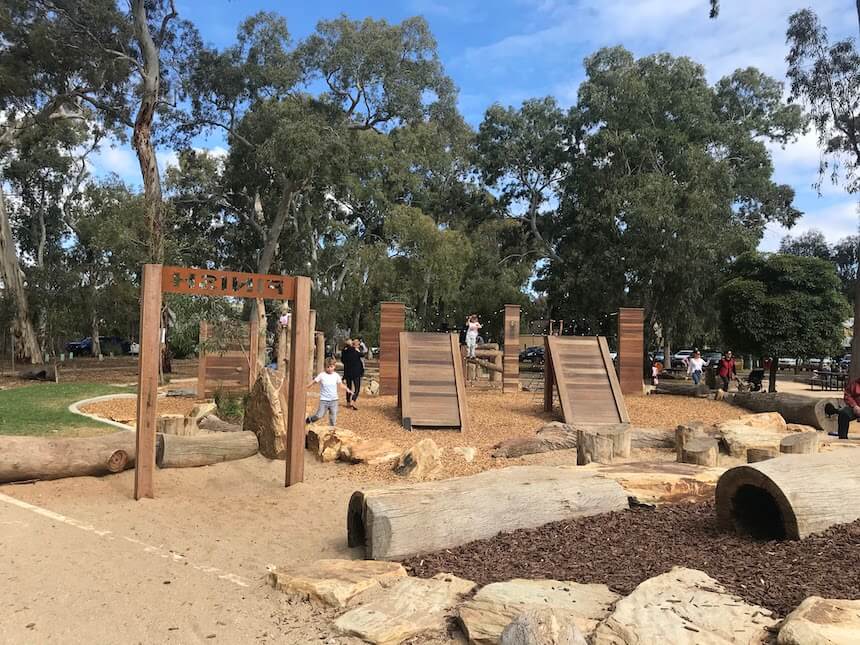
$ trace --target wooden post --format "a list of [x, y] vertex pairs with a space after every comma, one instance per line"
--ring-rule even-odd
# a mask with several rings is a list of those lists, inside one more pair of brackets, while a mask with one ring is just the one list
[[399, 364], [400, 333], [405, 327], [405, 304], [393, 302], [383, 302], [380, 306], [380, 354], [379, 359], [380, 381], [380, 395], [386, 395], [399, 394], [400, 389]]
[[315, 375], [314, 372], [314, 356], [315, 346], [316, 310], [311, 309], [309, 314], [308, 343], [308, 352], [307, 369], [308, 381], [312, 380]]
[[503, 368], [503, 393], [515, 392], [519, 391], [519, 353], [520, 319], [521, 309], [519, 305], [505, 305], [504, 312], [504, 347]]
[[201, 399], [205, 397], [205, 390], [206, 358], [205, 343], [208, 338], [208, 324], [206, 320], [201, 320], [199, 330], [198, 368], [197, 398]]
[[306, 407], [306, 387], [307, 383], [304, 379], [307, 369], [307, 356], [309, 345], [309, 335], [311, 280], [307, 277], [296, 277], [290, 348], [289, 379], [287, 398], [288, 402], [287, 439], [285, 486], [289, 486], [303, 481]]
[[321, 373], [324, 369], [325, 349], [325, 337], [323, 332], [315, 332], [316, 351], [315, 360], [315, 367], [314, 372], [317, 374]]
[[622, 394], [643, 395], [644, 353], [644, 308], [620, 308], [618, 316], [618, 351], [617, 356], [619, 381]]
[[548, 412], [552, 410], [553, 404], [554, 374], [549, 341], [550, 336], [545, 336], [544, 341], [545, 356], [544, 363], [544, 410]]
[[162, 264], [145, 264], [143, 268], [140, 303], [140, 342], [137, 407], [136, 414], [136, 456], [134, 497], [137, 501], [143, 497], [154, 498], [153, 479], [156, 441], [158, 378], [161, 345], [160, 328], [162, 296]]

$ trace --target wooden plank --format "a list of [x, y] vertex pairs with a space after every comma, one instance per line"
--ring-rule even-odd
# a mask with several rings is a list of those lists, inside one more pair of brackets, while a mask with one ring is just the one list
[[247, 298], [258, 298], [280, 300], [291, 300], [296, 298], [297, 278], [290, 276], [282, 276], [193, 268], [165, 266], [161, 270], [161, 289], [166, 293], [181, 293], [202, 296], [221, 296]]
[[380, 354], [379, 358], [380, 378], [380, 394], [387, 395], [399, 394], [400, 390], [399, 350], [400, 346], [400, 334], [405, 328], [405, 307], [404, 303], [384, 302], [380, 306]]
[[401, 331], [399, 335], [399, 362], [400, 376], [398, 380], [399, 384], [399, 400], [401, 411], [401, 420], [403, 424], [407, 429], [411, 429], [411, 405], [409, 371], [409, 348], [406, 332]]
[[555, 381], [554, 365], [552, 359], [552, 353], [549, 342], [549, 336], [545, 336], [544, 339], [545, 358], [544, 363], [544, 410], [548, 412], [552, 410], [553, 404], [553, 389]]
[[307, 380], [310, 381], [315, 377], [314, 368], [314, 352], [316, 344], [315, 332], [317, 319], [317, 311], [311, 308], [309, 316], [309, 342], [308, 355], [307, 376]]
[[449, 334], [451, 345], [451, 358], [453, 367], [459, 416], [459, 424], [461, 433], [469, 431], [469, 416], [466, 398], [464, 373], [460, 353], [459, 339], [457, 334]]
[[559, 337], [551, 335], [548, 339], [550, 354], [554, 354], [552, 362], [553, 366], [554, 379], [557, 384], [557, 388], [564, 418], [567, 423], [574, 418], [574, 410], [571, 403], [569, 388], [567, 384], [561, 362], [558, 356], [558, 352], [560, 343]]
[[161, 356], [161, 335], [160, 330], [162, 295], [162, 287], [161, 282], [162, 268], [161, 264], [144, 264], [142, 275], [140, 307], [140, 342], [137, 407], [136, 412], [136, 452], [134, 494], [136, 500], [154, 497], [153, 474], [154, 476], [157, 421], [158, 369]]
[[285, 486], [290, 486], [303, 481], [306, 407], [306, 385], [307, 359], [310, 332], [308, 328], [310, 309], [311, 281], [309, 277], [295, 277], [295, 296], [292, 320], [289, 372], [289, 380], [287, 394], [287, 440]]
[[629, 423], [629, 417], [616, 373], [610, 354], [606, 338], [601, 336], [598, 341], [605, 363], [611, 389], [616, 404], [620, 422], [625, 423]]
[[206, 384], [206, 378], [205, 373], [207, 356], [205, 350], [205, 341], [208, 336], [208, 323], [201, 319], [199, 329], [198, 371], [197, 392], [198, 399], [205, 396]]
[[618, 374], [622, 394], [642, 395], [644, 391], [643, 385], [644, 363], [644, 308], [620, 308], [618, 318]]

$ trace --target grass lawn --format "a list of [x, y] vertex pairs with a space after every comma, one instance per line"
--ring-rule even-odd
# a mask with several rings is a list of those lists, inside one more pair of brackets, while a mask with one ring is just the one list
[[69, 412], [67, 408], [71, 403], [87, 398], [131, 391], [131, 389], [93, 383], [39, 384], [0, 391], [0, 435], [90, 436], [109, 433], [115, 431], [114, 427]]

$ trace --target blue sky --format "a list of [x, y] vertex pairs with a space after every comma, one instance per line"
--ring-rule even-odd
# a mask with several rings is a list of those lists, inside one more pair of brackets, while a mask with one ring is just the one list
[[[660, 51], [689, 56], [703, 64], [712, 83], [737, 68], [753, 65], [783, 80], [786, 66], [785, 31], [789, 14], [811, 3], [835, 37], [855, 36], [858, 32], [855, 2], [837, 0], [723, 0], [720, 19], [708, 20], [708, 0], [425, 0], [332, 2], [328, 0], [296, 3], [271, 0], [177, 0], [179, 15], [194, 22], [207, 42], [222, 47], [232, 43], [239, 22], [259, 10], [278, 11], [286, 17], [293, 38], [298, 40], [312, 32], [317, 21], [345, 13], [353, 18], [374, 17], [395, 22], [412, 15], [424, 15], [437, 39], [442, 62], [458, 87], [460, 109], [469, 122], [477, 126], [486, 108], [494, 102], [517, 105], [526, 98], [551, 94], [566, 106], [576, 101], [577, 86], [583, 78], [582, 59], [600, 47], [621, 44], [640, 56]], [[821, 195], [815, 190], [820, 158], [814, 131], [787, 148], [772, 148], [777, 180], [796, 188], [796, 206], [806, 214], [790, 233], [818, 228], [832, 241], [858, 231], [857, 199], [827, 181], [821, 188]], [[136, 161], [127, 145], [105, 150], [94, 161], [98, 169], [116, 172], [133, 183], [140, 184]], [[774, 226], [768, 230], [760, 247], [773, 251], [786, 231]], [[162, 167], [176, 156], [168, 151], [162, 155]]]

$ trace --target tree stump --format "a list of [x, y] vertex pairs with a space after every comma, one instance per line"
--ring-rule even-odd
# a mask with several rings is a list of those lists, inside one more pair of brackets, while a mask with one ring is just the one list
[[163, 434], [179, 436], [193, 436], [199, 434], [199, 429], [197, 423], [197, 419], [191, 416], [187, 417], [179, 414], [169, 414], [158, 417], [157, 432]]
[[708, 438], [695, 438], [688, 441], [682, 450], [679, 462], [712, 467], [717, 465], [718, 457], [718, 444], [717, 440]]
[[777, 457], [780, 453], [776, 450], [769, 447], [764, 447], [762, 448], [749, 448], [747, 451], [747, 463], [756, 463]]
[[611, 436], [594, 432], [591, 429], [577, 428], [577, 465], [585, 465], [595, 462], [605, 464], [611, 464], [615, 456], [614, 447], [614, 442]]
[[780, 452], [784, 454], [814, 454], [818, 452], [818, 432], [802, 432], [789, 435], [783, 438], [780, 443]]
[[682, 459], [683, 451], [688, 442], [696, 438], [704, 436], [704, 423], [697, 421], [684, 425], [678, 425], [675, 431], [675, 438], [676, 458], [679, 463], [683, 463]]

